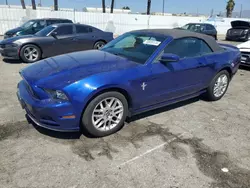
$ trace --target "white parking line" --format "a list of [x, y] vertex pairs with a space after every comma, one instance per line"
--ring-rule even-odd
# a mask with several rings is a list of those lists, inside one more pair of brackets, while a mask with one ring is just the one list
[[[148, 150], [145, 152], [125, 162], [117, 166], [118, 168], [122, 168], [121, 167], [126, 165], [134, 161], [143, 157], [148, 154], [149, 154], [154, 151], [161, 148], [162, 147], [169, 144], [178, 138], [175, 137], [171, 139], [166, 142], [163, 143], [149, 150]], [[186, 132], [185, 132], [181, 134], [177, 137], [181, 137], [185, 135], [186, 134], [188, 133]]]

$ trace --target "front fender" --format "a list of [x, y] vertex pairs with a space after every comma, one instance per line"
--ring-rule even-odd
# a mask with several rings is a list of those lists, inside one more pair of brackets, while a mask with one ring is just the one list
[[81, 81], [78, 81], [68, 86], [64, 89], [67, 93], [70, 98], [70, 102], [72, 103], [75, 108], [76, 115], [79, 117], [82, 115], [83, 110], [84, 110], [91, 99], [100, 93], [106, 90], [112, 90], [116, 89], [125, 91], [129, 94], [130, 93], [129, 89], [127, 85], [122, 83], [118, 83], [114, 81], [113, 83], [105, 83], [105, 80], [98, 79], [100, 80], [96, 82], [93, 79], [89, 78], [90, 79], [85, 79]]

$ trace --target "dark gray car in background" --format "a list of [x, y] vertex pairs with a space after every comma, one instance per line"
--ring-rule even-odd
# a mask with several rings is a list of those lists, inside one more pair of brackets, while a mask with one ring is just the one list
[[217, 40], [217, 31], [215, 27], [211, 24], [205, 23], [190, 23], [188, 24], [187, 24], [180, 28], [178, 29], [183, 29], [204, 34], [211, 36], [216, 40]]
[[1, 55], [5, 58], [20, 59], [25, 62], [31, 63], [39, 60], [42, 58], [44, 58], [58, 55], [72, 52], [93, 49], [98, 49], [105, 45], [109, 41], [113, 40], [113, 33], [109, 32], [105, 32], [98, 29], [94, 27], [87, 25], [77, 24], [65, 23], [63, 24], [57, 24], [51, 25], [45, 28], [33, 35], [19, 36], [6, 39], [0, 42], [0, 51]]

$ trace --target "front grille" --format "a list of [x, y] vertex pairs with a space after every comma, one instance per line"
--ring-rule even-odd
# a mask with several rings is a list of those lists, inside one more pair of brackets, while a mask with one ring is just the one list
[[233, 29], [229, 30], [229, 35], [234, 36], [239, 36], [243, 34], [243, 30], [241, 29]]
[[242, 64], [246, 64], [250, 65], [250, 52], [241, 52], [241, 62]]

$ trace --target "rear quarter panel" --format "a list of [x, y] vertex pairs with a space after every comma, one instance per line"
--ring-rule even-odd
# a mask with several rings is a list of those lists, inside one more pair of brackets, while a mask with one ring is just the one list
[[217, 73], [224, 69], [229, 69], [233, 76], [237, 71], [240, 63], [240, 56], [241, 58], [240, 52], [237, 48], [230, 45], [225, 45], [227, 46], [221, 45], [221, 48], [222, 46], [224, 50], [220, 52], [215, 53], [205, 56], [206, 59], [209, 67], [208, 75], [206, 75], [206, 86], [208, 86], [213, 78], [215, 77]]
[[111, 32], [106, 32], [99, 30], [95, 30], [95, 32], [96, 40], [94, 41], [102, 40], [106, 42], [107, 43], [113, 40], [114, 38], [113, 37], [113, 33]]

